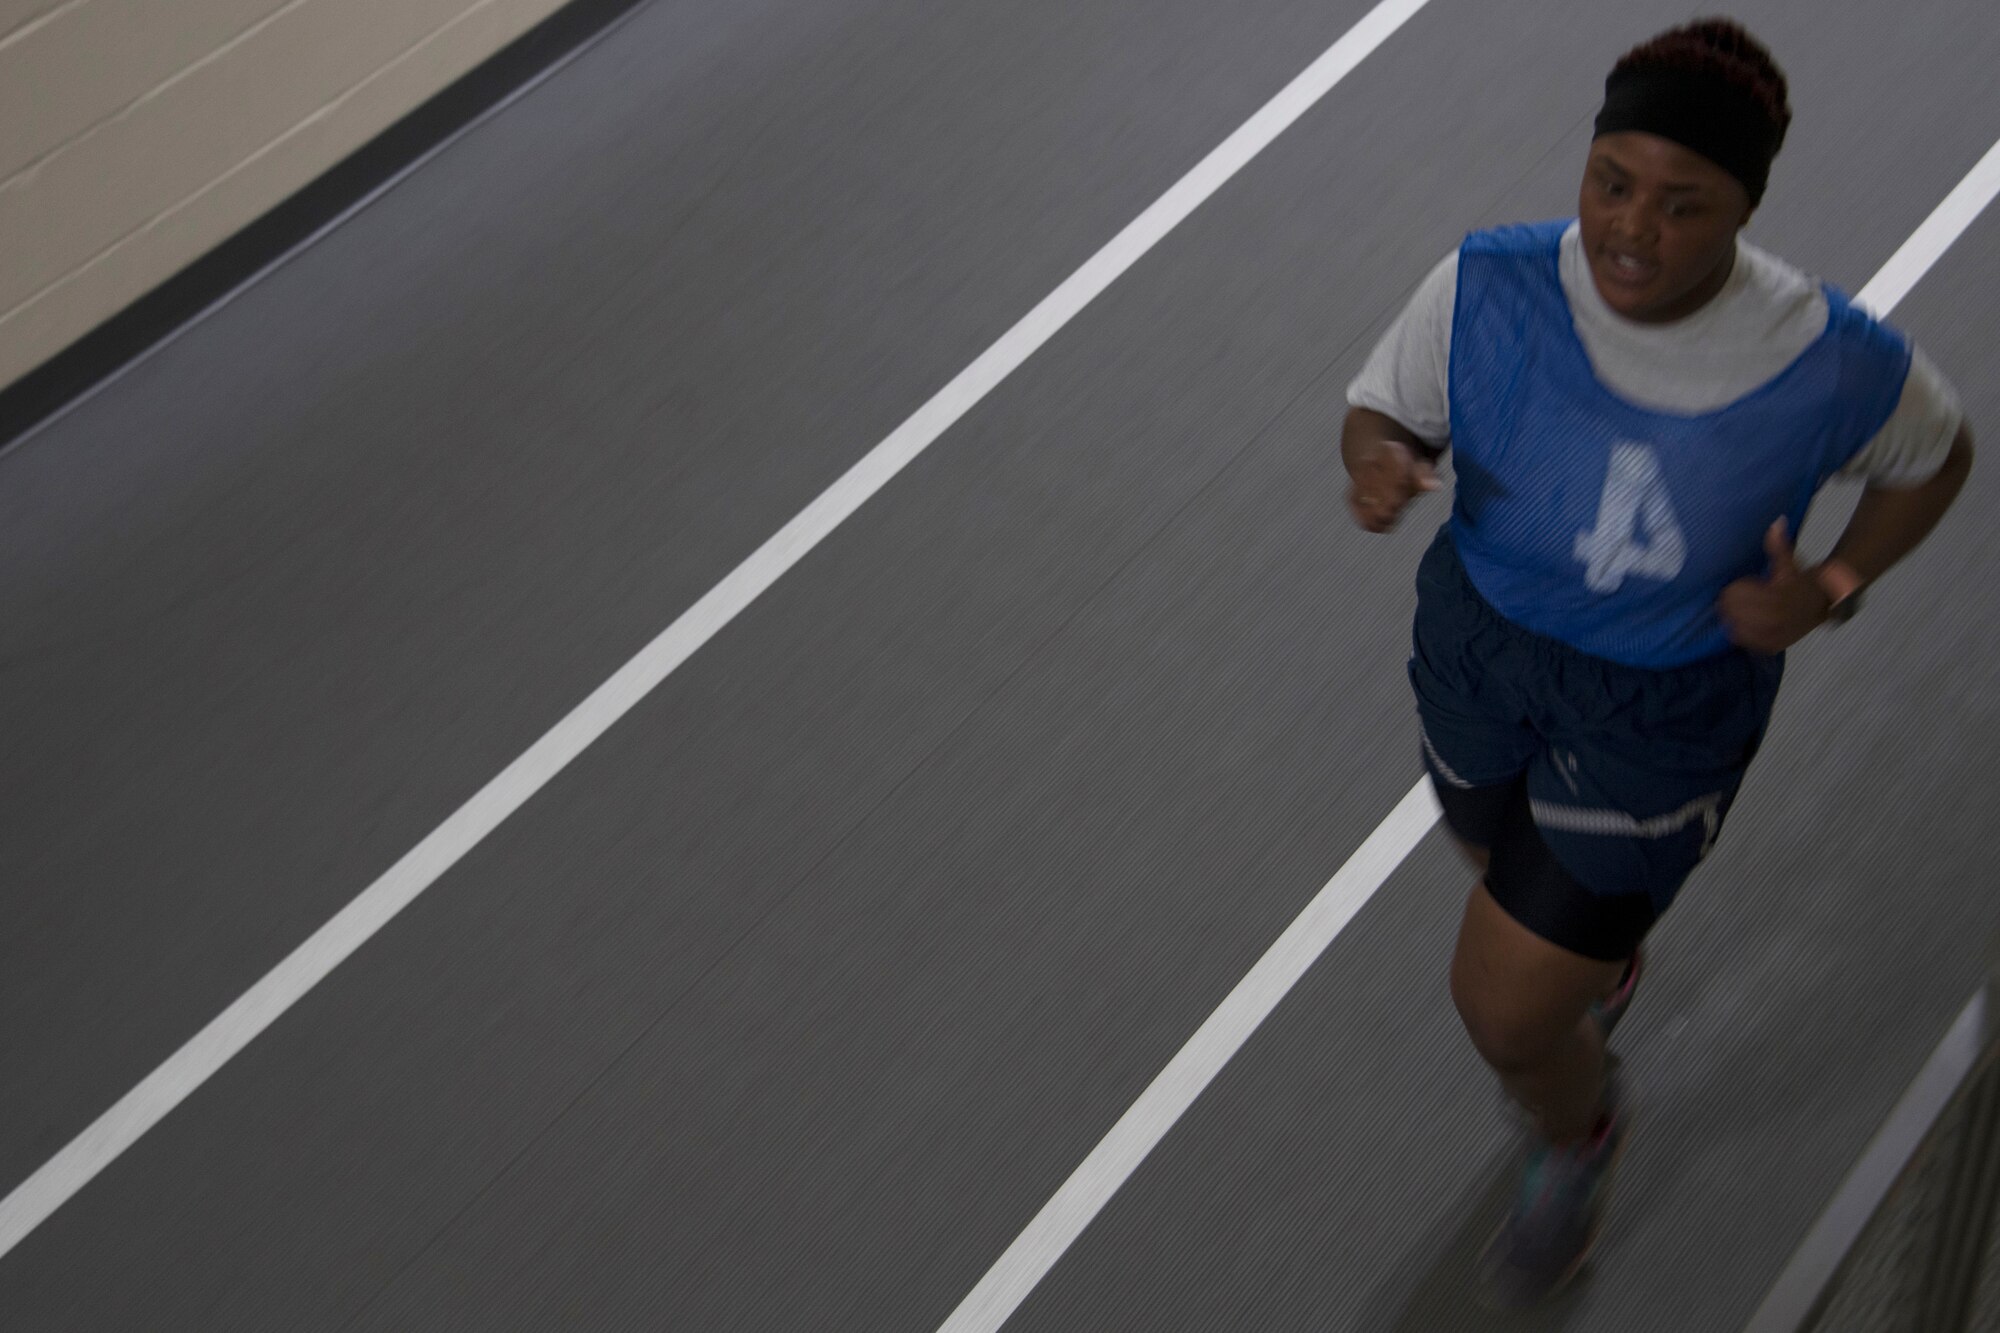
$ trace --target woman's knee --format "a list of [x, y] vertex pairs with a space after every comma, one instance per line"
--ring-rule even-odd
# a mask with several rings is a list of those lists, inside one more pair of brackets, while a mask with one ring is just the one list
[[1620, 967], [1577, 955], [1543, 939], [1511, 917], [1482, 883], [1469, 896], [1451, 968], [1451, 995], [1467, 1031], [1483, 1059], [1503, 1073], [1536, 1066], [1574, 1034], [1592, 1002], [1614, 987]]
[[1544, 1060], [1566, 1036], [1574, 1022], [1551, 1022], [1545, 1007], [1538, 1013], [1472, 976], [1462, 961], [1455, 960], [1451, 976], [1451, 993], [1456, 1010], [1475, 1049], [1487, 1064], [1502, 1074], [1533, 1068]]

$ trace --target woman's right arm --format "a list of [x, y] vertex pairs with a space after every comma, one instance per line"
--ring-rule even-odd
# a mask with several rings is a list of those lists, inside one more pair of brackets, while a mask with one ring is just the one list
[[1385, 414], [1366, 408], [1352, 407], [1345, 418], [1341, 444], [1343, 461], [1350, 478], [1348, 504], [1356, 523], [1371, 534], [1392, 530], [1406, 505], [1420, 494], [1440, 488], [1433, 465], [1438, 453], [1407, 428]]
[[1351, 480], [1347, 501], [1355, 521], [1370, 533], [1390, 530], [1411, 498], [1439, 487], [1433, 466], [1449, 436], [1449, 358], [1451, 327], [1456, 295], [1457, 255], [1455, 250], [1432, 269], [1385, 333], [1347, 392], [1349, 407], [1341, 437], [1342, 459]]

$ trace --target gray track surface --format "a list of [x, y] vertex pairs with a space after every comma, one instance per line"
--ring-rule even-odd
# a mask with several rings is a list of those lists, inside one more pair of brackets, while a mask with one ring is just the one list
[[[934, 1329], [1243, 973], [1417, 777], [1402, 666], [1414, 562], [1440, 511], [1372, 540], [1345, 523], [1335, 439], [1344, 383], [1415, 281], [1471, 225], [1567, 212], [1601, 72], [1621, 48], [1686, 11], [1663, 3], [1433, 4], [594, 747], [0, 1264], [0, 1323], [24, 1329]], [[1361, 2], [658, 0], [581, 59], [0, 465], [0, 1105], [0, 1185], [10, 1189], [264, 973], [997, 337], [1359, 17]], [[1603, 1250], [1574, 1296], [1521, 1328], [1724, 1329], [1740, 1325], [1973, 985], [1999, 914], [1984, 852], [2000, 729], [1989, 462], [1948, 525], [1846, 628], [1795, 653], [1778, 723], [1720, 848], [1658, 932], [1653, 976], [1622, 1037], [1643, 1117]], [[1505, 1188], [1513, 1130], [1452, 1017], [1442, 978], [1466, 876], [1434, 833], [1387, 884], [1020, 1310], [1014, 1329], [1482, 1329], [1463, 1276]], [[1788, 66], [1799, 116], [1755, 237], [1853, 291], [2000, 135], [2000, 24], [1983, 1], [1750, 0], [1736, 8]], [[2000, 214], [1964, 235], [1896, 316], [1959, 383], [1974, 423], [2000, 421]]]

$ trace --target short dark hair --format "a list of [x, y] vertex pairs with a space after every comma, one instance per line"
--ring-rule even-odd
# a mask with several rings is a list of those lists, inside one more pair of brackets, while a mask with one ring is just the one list
[[1668, 30], [1631, 49], [1613, 66], [1612, 77], [1631, 72], [1670, 70], [1691, 72], [1714, 77], [1749, 94], [1770, 118], [1775, 134], [1774, 146], [1781, 143], [1792, 118], [1786, 79], [1767, 48], [1738, 23], [1727, 18], [1703, 18]]

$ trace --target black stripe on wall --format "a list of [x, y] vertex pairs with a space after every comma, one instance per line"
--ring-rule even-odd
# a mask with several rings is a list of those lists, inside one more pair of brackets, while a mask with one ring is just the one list
[[573, 0], [412, 111], [284, 201], [20, 379], [0, 392], [0, 449], [4, 449], [136, 359], [411, 164], [558, 61], [599, 34], [644, 0]]

